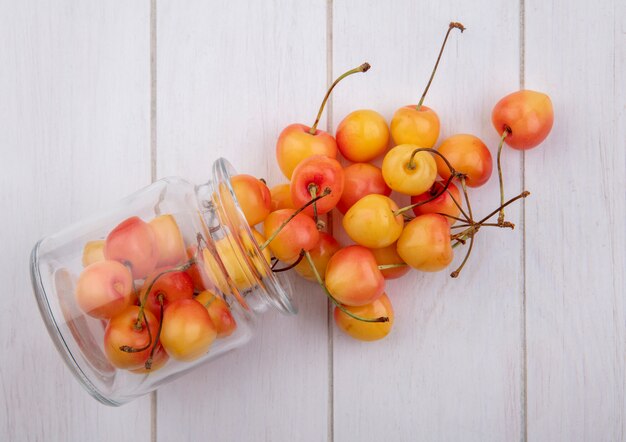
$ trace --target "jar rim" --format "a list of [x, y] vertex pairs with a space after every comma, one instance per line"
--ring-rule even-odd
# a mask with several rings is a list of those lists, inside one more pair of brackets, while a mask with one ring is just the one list
[[[234, 168], [229, 161], [224, 158], [219, 158], [214, 162], [212, 171], [213, 181], [219, 190], [223, 188], [228, 192], [216, 192], [217, 197], [223, 207], [228, 206], [237, 208], [235, 212], [227, 212], [226, 215], [229, 219], [231, 226], [236, 226], [243, 231], [249, 241], [247, 252], [251, 252], [256, 263], [261, 267], [261, 280], [264, 290], [261, 290], [265, 296], [269, 304], [282, 313], [292, 315], [297, 313], [297, 309], [289, 293], [283, 286], [264, 257], [251, 228], [245, 218], [244, 214], [231, 183], [231, 179], [236, 173]], [[246, 250], [241, 241], [236, 241], [237, 246], [241, 248], [241, 252], [245, 254]], [[224, 201], [224, 198], [229, 198], [231, 201]], [[237, 219], [232, 219], [233, 215]]]

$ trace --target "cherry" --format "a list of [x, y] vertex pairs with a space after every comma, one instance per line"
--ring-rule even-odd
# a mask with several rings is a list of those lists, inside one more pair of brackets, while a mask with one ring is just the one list
[[405, 227], [397, 243], [397, 251], [400, 257], [409, 265], [418, 270], [430, 272], [441, 270], [449, 265], [453, 258], [453, 250], [451, 246], [450, 227], [445, 217], [437, 214], [425, 214], [417, 217], [410, 221]]
[[374, 256], [379, 266], [378, 267], [385, 279], [396, 279], [401, 277], [407, 273], [410, 269], [410, 268], [403, 260], [397, 252], [397, 242], [382, 248], [374, 249], [370, 249]]
[[[328, 263], [330, 259], [341, 247], [337, 240], [330, 234], [325, 232], [320, 232], [318, 243], [309, 252], [310, 256], [321, 279], [324, 280]], [[306, 260], [303, 260], [295, 266], [295, 269], [298, 274], [308, 280], [312, 281], [316, 280], [315, 275], [309, 264]]]
[[170, 304], [164, 313], [160, 338], [163, 346], [169, 356], [177, 360], [186, 361], [192, 361], [206, 354], [217, 335], [217, 331], [205, 306], [194, 299], [180, 299]]
[[153, 229], [150, 225], [139, 218], [135, 216], [125, 220], [113, 229], [106, 238], [104, 249], [104, 254], [107, 260], [114, 260], [130, 267], [134, 279], [140, 279], [144, 278], [155, 269], [159, 258], [159, 254], [157, 238]]
[[439, 147], [438, 152], [447, 159], [447, 163], [440, 155], [435, 158], [439, 175], [445, 180], [451, 177], [450, 164], [457, 172], [466, 176], [466, 184], [470, 187], [479, 187], [486, 183], [490, 177], [492, 172], [492, 157], [490, 152], [484, 143], [476, 136], [469, 134], [457, 134], [446, 139]]
[[140, 314], [140, 306], [129, 306], [109, 321], [104, 334], [104, 350], [108, 359], [115, 367], [125, 369], [140, 369], [149, 358], [159, 326], [157, 318], [150, 312], [144, 310], [141, 319], [137, 321]]
[[460, 23], [452, 22], [449, 25], [434, 67], [428, 82], [417, 105], [411, 105], [405, 106], [397, 110], [392, 119], [391, 124], [391, 135], [396, 145], [407, 144], [413, 144], [420, 147], [431, 148], [434, 146], [439, 136], [440, 124], [437, 114], [431, 109], [423, 105], [424, 100], [435, 74], [450, 33], [454, 29], [459, 29], [462, 33], [466, 28]]
[[184, 240], [182, 234], [174, 217], [169, 214], [164, 214], [156, 217], [149, 222], [156, 237], [157, 248], [159, 252], [159, 257], [157, 262], [157, 266], [162, 267], [164, 266], [177, 265], [185, 261], [186, 255]]
[[82, 261], [83, 267], [86, 267], [93, 263], [105, 260], [104, 253], [104, 248], [105, 240], [95, 240], [93, 241], [88, 241], [85, 245], [83, 249]]
[[384, 157], [382, 165], [382, 174], [385, 181], [390, 188], [401, 193], [409, 195], [418, 195], [428, 190], [434, 184], [437, 174], [437, 166], [434, 158], [430, 153], [411, 144], [404, 144], [392, 148]]
[[77, 281], [75, 293], [77, 303], [82, 311], [93, 317], [107, 319], [117, 315], [128, 307], [133, 301], [133, 281], [130, 269], [116, 261], [106, 260], [93, 263], [82, 271]]
[[252, 176], [243, 174], [232, 176], [231, 182], [235, 195], [240, 206], [249, 225], [253, 226], [263, 221], [270, 212], [271, 206], [271, 195], [269, 190], [264, 182]]
[[276, 155], [279, 166], [284, 175], [290, 180], [293, 172], [293, 171], [302, 160], [313, 155], [325, 155], [332, 158], [336, 158], [337, 152], [337, 144], [334, 138], [327, 132], [317, 129], [317, 126], [326, 103], [334, 87], [344, 78], [350, 75], [361, 72], [365, 72], [371, 67], [367, 62], [358, 67], [350, 70], [338, 77], [329, 88], [320, 106], [315, 122], [311, 127], [301, 124], [293, 124], [284, 129], [279, 136], [276, 147]]
[[319, 239], [319, 232], [313, 219], [303, 213], [299, 213], [293, 216], [297, 212], [292, 209], [281, 209], [270, 213], [264, 222], [264, 229], [265, 235], [268, 239], [260, 246], [263, 250], [268, 244], [272, 254], [278, 259], [284, 262], [289, 262], [298, 258], [301, 250], [309, 250], [316, 246]]
[[[368, 304], [361, 306], [345, 306], [344, 312], [337, 306], [334, 310], [334, 320], [340, 330], [354, 338], [363, 341], [373, 341], [381, 339], [388, 335], [394, 323], [394, 311], [390, 300], [384, 292], [379, 298]], [[363, 317], [387, 317], [389, 321], [383, 322], [366, 322], [350, 316], [345, 312], [346, 310], [351, 313]]]
[[449, 183], [448, 187], [444, 192], [445, 183], [441, 181], [436, 181], [430, 189], [422, 194], [416, 195], [411, 197], [411, 204], [424, 203], [413, 208], [413, 212], [417, 216], [428, 213], [437, 213], [445, 215], [450, 225], [455, 224], [461, 214], [461, 199], [458, 187], [453, 183]]
[[293, 203], [291, 199], [291, 187], [289, 183], [277, 185], [270, 189], [271, 197], [271, 211], [275, 211], [281, 209], [295, 209], [296, 207]]
[[337, 206], [338, 210], [345, 215], [348, 209], [364, 196], [372, 194], [378, 194], [386, 196], [390, 196], [391, 190], [384, 181], [381, 169], [369, 163], [354, 163], [344, 169], [344, 187], [343, 192]]
[[404, 220], [402, 215], [397, 213], [399, 209], [395, 202], [388, 197], [383, 195], [371, 194], [362, 198], [353, 205], [347, 212], [344, 217], [342, 222], [344, 229], [350, 238], [357, 243], [366, 247], [373, 248], [380, 248], [385, 247], [395, 242], [402, 232], [404, 225]]
[[[145, 303], [145, 308], [148, 310], [159, 320], [161, 319], [161, 304], [165, 310], [169, 304], [179, 299], [193, 299], [194, 284], [190, 275], [184, 271], [165, 272], [167, 268], [156, 269], [151, 275], [146, 278], [140, 292], [139, 299]], [[146, 294], [147, 289], [150, 288], [150, 292]]]
[[355, 162], [365, 162], [370, 161], [383, 154], [387, 149], [389, 141], [389, 130], [384, 117], [377, 112], [372, 110], [357, 110], [346, 116], [340, 123], [336, 132], [336, 139], [338, 147], [343, 156], [349, 160]]
[[496, 104], [492, 112], [492, 123], [498, 134], [502, 135], [504, 131], [508, 132], [504, 143], [515, 149], [524, 150], [534, 148], [547, 137], [553, 125], [553, 107], [549, 96], [540, 92], [529, 90], [520, 90], [504, 97]]
[[312, 199], [322, 194], [323, 191], [329, 191], [328, 196], [306, 208], [303, 212], [311, 216], [327, 213], [335, 207], [342, 194], [344, 186], [344, 175], [343, 168], [337, 160], [324, 156], [316, 155], [304, 159], [296, 168], [292, 176], [291, 189], [291, 198], [294, 204], [299, 207], [304, 205]]
[[209, 291], [204, 291], [196, 296], [195, 300], [205, 306], [214, 325], [217, 331], [217, 338], [224, 338], [230, 336], [237, 328], [236, 322], [228, 305], [221, 297]]
[[353, 245], [339, 250], [331, 257], [327, 265], [325, 283], [328, 290], [335, 299], [343, 305], [354, 306], [369, 304], [382, 295], [385, 285], [385, 280], [371, 251], [363, 246]]

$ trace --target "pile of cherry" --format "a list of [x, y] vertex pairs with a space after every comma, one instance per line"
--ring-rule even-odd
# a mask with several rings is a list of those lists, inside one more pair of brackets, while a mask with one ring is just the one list
[[[253, 288], [254, 273], [294, 270], [303, 277], [317, 282], [335, 306], [334, 319], [340, 329], [358, 340], [378, 340], [389, 334], [394, 318], [391, 302], [385, 291], [385, 280], [404, 276], [411, 268], [426, 272], [442, 271], [452, 263], [455, 248], [466, 245], [466, 254], [451, 276], [457, 278], [469, 258], [476, 234], [484, 227], [514, 228], [503, 213], [506, 206], [530, 194], [525, 191], [505, 202], [501, 162], [503, 144], [522, 150], [538, 146], [550, 132], [553, 121], [552, 103], [547, 95], [529, 90], [517, 91], [501, 99], [492, 110], [492, 122], [500, 137], [496, 160], [501, 200], [491, 213], [475, 218], [468, 194], [468, 187], [480, 187], [490, 179], [493, 169], [491, 152], [477, 136], [459, 133], [443, 140], [435, 150], [441, 128], [437, 114], [423, 103], [452, 29], [465, 30], [460, 23], [450, 23], [430, 78], [418, 104], [401, 107], [394, 114], [389, 127], [382, 115], [372, 110], [357, 110], [343, 118], [334, 136], [316, 128], [331, 91], [344, 77], [370, 69], [366, 63], [341, 75], [329, 88], [312, 127], [295, 123], [282, 130], [276, 145], [277, 162], [289, 182], [269, 188], [263, 180], [247, 175], [235, 175], [230, 182], [257, 245], [248, 237], [243, 239], [248, 254], [233, 247], [229, 236], [212, 244], [186, 244], [174, 216], [165, 213], [147, 222], [134, 216], [114, 227], [105, 240], [89, 241], [83, 251], [83, 270], [78, 280], [75, 294], [78, 306], [90, 316], [106, 321], [103, 347], [108, 359], [116, 367], [142, 373], [162, 367], [170, 358], [189, 362], [206, 354], [215, 339], [228, 337], [238, 328], [231, 307], [232, 295], [242, 305], [246, 291]], [[330, 220], [334, 208], [344, 214], [342, 226], [354, 244], [342, 247], [333, 236]], [[411, 204], [400, 208], [390, 196], [392, 191], [411, 196]], [[345, 167], [337, 159], [339, 153], [351, 163]], [[236, 290], [229, 291], [225, 277]], [[380, 168], [371, 162], [383, 159]], [[254, 269], [241, 266], [252, 261]]]
[[[472, 210], [467, 188], [481, 187], [492, 175], [492, 154], [479, 137], [469, 134], [457, 134], [446, 139], [435, 149], [441, 127], [437, 114], [423, 103], [451, 31], [465, 29], [462, 24], [453, 22], [449, 26], [431, 76], [418, 104], [401, 107], [395, 113], [389, 126], [380, 114], [372, 110], [357, 110], [346, 116], [338, 126], [334, 136], [316, 128], [331, 90], [344, 78], [357, 72], [366, 72], [370, 66], [366, 63], [341, 75], [327, 91], [313, 127], [294, 123], [283, 130], [277, 142], [276, 157], [281, 170], [290, 183], [277, 185], [271, 189], [271, 213], [262, 197], [252, 200], [249, 192], [236, 192], [251, 225], [263, 221], [266, 241], [274, 257], [274, 272], [293, 268], [303, 277], [317, 281], [335, 306], [334, 319], [340, 329], [358, 340], [377, 340], [387, 335], [393, 323], [393, 309], [385, 290], [385, 279], [402, 277], [410, 268], [426, 272], [441, 271], [451, 264], [456, 246], [467, 246], [467, 252], [459, 266], [450, 273], [453, 278], [458, 276], [470, 255], [476, 234], [484, 227], [514, 228], [513, 224], [505, 220], [504, 207], [530, 194], [526, 191], [505, 202], [500, 153], [504, 143], [515, 149], [523, 150], [535, 147], [544, 140], [552, 128], [553, 112], [550, 98], [545, 94], [528, 90], [517, 91], [501, 99], [492, 110], [492, 122], [501, 139], [497, 152], [497, 168], [500, 185], [500, 204], [489, 214], [476, 219]], [[318, 216], [330, 213], [335, 208], [344, 214], [342, 225], [346, 233], [355, 244], [341, 247]], [[392, 191], [411, 196], [411, 205], [400, 208], [390, 196]], [[337, 159], [338, 152], [351, 163], [344, 168]], [[382, 168], [370, 163], [382, 157]], [[288, 265], [277, 269], [278, 260]], [[390, 137], [394, 146], [389, 150]]]

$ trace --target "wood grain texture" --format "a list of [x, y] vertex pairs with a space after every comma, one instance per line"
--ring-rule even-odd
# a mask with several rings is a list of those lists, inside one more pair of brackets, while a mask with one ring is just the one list
[[570, 2], [542, 2], [528, 0], [526, 10], [526, 88], [550, 91], [555, 109], [555, 123], [552, 135], [543, 146], [526, 153], [526, 182], [529, 189], [538, 191], [526, 206], [527, 327], [528, 339], [528, 438], [534, 441], [613, 441], [626, 439], [626, 279], [626, 197], [626, 154], [624, 69], [626, 65], [626, 45], [623, 2], [577, 3], [575, 12], [569, 10]]
[[[212, 162], [221, 156], [227, 157], [240, 172], [265, 177], [270, 184], [285, 182], [275, 162], [275, 142], [282, 128], [293, 122], [312, 123], [326, 87], [325, 1], [301, 3], [276, 1], [268, 2], [187, 2], [183, 8], [179, 2], [159, 0], [157, 4], [157, 144], [158, 176], [182, 175], [200, 184], [210, 178]], [[159, 440], [197, 440], [208, 437], [225, 441], [262, 440], [325, 440], [327, 432], [328, 386], [326, 300], [315, 286], [299, 281], [295, 295], [301, 311], [296, 318], [268, 312], [261, 319], [256, 339], [246, 347], [188, 375], [158, 391], [157, 434]]]
[[[462, 247], [450, 269], [437, 274], [413, 273], [386, 285], [396, 313], [394, 329], [385, 340], [373, 343], [358, 343], [334, 330], [334, 435], [336, 441], [414, 440], [518, 440], [522, 435], [522, 314], [521, 231], [482, 230], [477, 237], [472, 258], [457, 281], [448, 276], [462, 258]], [[395, 108], [417, 102], [430, 73], [449, 22], [460, 21], [467, 27], [466, 33], [453, 33], [425, 104], [437, 110], [442, 124], [441, 140], [455, 133], [474, 133], [483, 139], [495, 155], [498, 137], [490, 125], [491, 108], [501, 96], [518, 87], [519, 57], [518, 2], [388, 2], [335, 0], [333, 30], [335, 74], [366, 59], [373, 67], [364, 77], [349, 80], [336, 91], [334, 102], [335, 127], [348, 112], [361, 108], [377, 109], [390, 121]], [[499, 200], [497, 177], [495, 173], [485, 186], [471, 191], [474, 213], [484, 215], [496, 207]], [[521, 155], [509, 154], [504, 160], [507, 194], [513, 195], [520, 192]], [[520, 224], [520, 206], [507, 211], [510, 221]]]
[[149, 183], [150, 174], [149, 159], [148, 4], [143, 2], [0, 1], [0, 18], [0, 204], [3, 210], [0, 238], [3, 249], [0, 259], [0, 273], [3, 286], [0, 314], [0, 440], [127, 440], [146, 441], [150, 439], [150, 406], [148, 397], [118, 409], [102, 406], [88, 395], [65, 367], [46, 331], [33, 296], [28, 271], [30, 249], [41, 236], [52, 233]]

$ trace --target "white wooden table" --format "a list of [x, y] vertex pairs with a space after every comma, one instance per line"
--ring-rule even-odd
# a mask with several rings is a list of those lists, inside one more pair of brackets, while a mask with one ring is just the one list
[[[336, 0], [286, 1], [142, 1], [0, 0], [0, 277], [0, 440], [267, 441], [398, 441], [626, 441], [626, 8], [623, 0], [383, 1]], [[269, 313], [252, 345], [122, 408], [109, 408], [94, 401], [74, 380], [53, 347], [37, 311], [27, 271], [30, 248], [35, 241], [164, 176], [180, 175], [200, 183], [208, 178], [210, 163], [219, 156], [229, 157], [241, 171], [266, 177], [271, 184], [283, 181], [273, 156], [279, 130], [291, 122], [311, 123], [326, 87], [334, 76], [367, 60], [374, 66], [369, 73], [349, 79], [337, 89], [323, 124], [332, 130], [351, 109], [374, 108], [390, 118], [396, 107], [416, 101], [428, 76], [448, 21], [462, 21], [469, 29], [462, 35], [453, 34], [427, 101], [442, 119], [442, 136], [467, 131], [483, 137], [494, 153], [498, 138], [490, 123], [490, 109], [500, 97], [523, 86], [550, 93], [556, 114], [553, 132], [543, 146], [523, 154], [507, 149], [504, 159], [508, 195], [528, 188], [531, 198], [506, 212], [518, 227], [513, 231], [486, 231], [478, 237], [473, 257], [458, 281], [441, 274], [416, 274], [387, 285], [397, 313], [393, 334], [379, 343], [359, 343], [340, 334], [329, 319], [327, 301], [316, 286], [303, 282], [298, 285], [299, 316], [289, 318]], [[487, 212], [498, 199], [496, 176], [474, 196], [476, 211]]]

